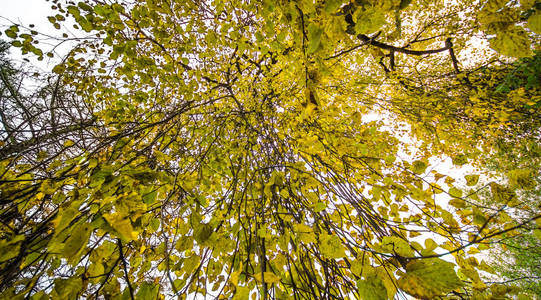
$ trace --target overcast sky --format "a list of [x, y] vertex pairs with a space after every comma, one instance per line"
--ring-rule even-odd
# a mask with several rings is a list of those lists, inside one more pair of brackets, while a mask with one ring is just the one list
[[[41, 33], [50, 34], [57, 36], [61, 36], [61, 31], [54, 29], [51, 23], [47, 20], [47, 16], [54, 15], [58, 13], [51, 9], [52, 3], [41, 0], [1, 0], [0, 21], [0, 31], [2, 31], [0, 39], [4, 40], [8, 39], [4, 32], [5, 29], [14, 23], [28, 27], [31, 23], [35, 25], [34, 29]], [[54, 65], [51, 60], [46, 57], [43, 61], [39, 62], [31, 55], [26, 55], [25, 57], [31, 60], [32, 64], [44, 69], [51, 69]], [[22, 60], [23, 56], [18, 49], [11, 49], [12, 59], [18, 60]], [[47, 51], [50, 47], [45, 46], [42, 42], [42, 50]], [[59, 51], [61, 52], [63, 48], [60, 48]]]

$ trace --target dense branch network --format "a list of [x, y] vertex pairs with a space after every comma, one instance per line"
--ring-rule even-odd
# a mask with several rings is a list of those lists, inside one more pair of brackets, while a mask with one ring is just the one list
[[[489, 296], [498, 294], [478, 275], [487, 269], [474, 255], [498, 239], [516, 234], [540, 218], [516, 192], [535, 189], [531, 171], [515, 171], [509, 184], [479, 183], [479, 176], [466, 177], [466, 185], [429, 167], [429, 159], [445, 153], [458, 165], [464, 165], [483, 150], [491, 151], [518, 126], [540, 127], [538, 123], [523, 112], [530, 110], [524, 99], [539, 92], [535, 88], [498, 95], [490, 78], [504, 75], [484, 69], [460, 70], [457, 55], [479, 28], [476, 9], [442, 2], [406, 4], [383, 1], [320, 2], [292, 1], [199, 1], [195, 2], [145, 1], [134, 3], [99, 1], [73, 3], [54, 1], [59, 14], [49, 20], [60, 27], [64, 18], [73, 18], [80, 29], [96, 36], [75, 48], [43, 83], [40, 93], [17, 91], [13, 83], [26, 75], [2, 66], [2, 105], [3, 143], [0, 147], [0, 292], [6, 295], [101, 298], [124, 297], [131, 299], [198, 295], [244, 299], [252, 295], [265, 299], [295, 299], [394, 298], [398, 292], [421, 298]], [[415, 18], [417, 13], [439, 14], [451, 23], [453, 16], [463, 14], [466, 20], [462, 31], [417, 18], [419, 28], [401, 27], [399, 19]], [[406, 121], [420, 147], [408, 157], [410, 144], [401, 140], [392, 126], [398, 127]], [[391, 123], [362, 119], [371, 111], [392, 116]], [[423, 45], [416, 50], [396, 45]], [[12, 28], [8, 35], [23, 38]], [[535, 134], [520, 140], [537, 141]], [[453, 263], [441, 258], [453, 256]], [[482, 203], [491, 196], [493, 203]]]

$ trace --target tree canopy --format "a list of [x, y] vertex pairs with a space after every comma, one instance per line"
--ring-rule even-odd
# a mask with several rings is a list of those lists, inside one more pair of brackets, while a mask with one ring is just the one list
[[[61, 56], [42, 44], [57, 35], [41, 32], [31, 24], [12, 24], [3, 31], [12, 46], [41, 59], [58, 59], [51, 73], [18, 69], [6, 54], [7, 43], [1, 44], [0, 241], [0, 297], [22, 299], [157, 299], [209, 297], [219, 299], [390, 299], [406, 294], [420, 299], [504, 297], [521, 294], [520, 289], [485, 279], [495, 269], [482, 259], [492, 250], [521, 235], [525, 228], [533, 232], [532, 239], [540, 239], [541, 214], [538, 198], [529, 196], [538, 190], [541, 114], [540, 77], [541, 3], [537, 1], [352, 0], [228, 0], [104, 0], [76, 1], [52, 0], [56, 15], [46, 16], [60, 34], [55, 41], [74, 45], [67, 55]], [[466, 166], [476, 170], [462, 174], [438, 170], [435, 161], [449, 157], [455, 167]], [[33, 88], [20, 83], [31, 79]]]

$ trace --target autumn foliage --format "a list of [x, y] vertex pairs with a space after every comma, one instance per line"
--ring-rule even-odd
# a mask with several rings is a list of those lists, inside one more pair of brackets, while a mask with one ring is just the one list
[[[0, 169], [0, 299], [161, 299], [205, 297], [221, 299], [388, 299], [406, 295], [422, 299], [482, 299], [525, 295], [516, 285], [495, 283], [495, 270], [486, 256], [528, 230], [541, 239], [541, 213], [537, 193], [540, 161], [540, 60], [541, 2], [533, 1], [356, 0], [204, 1], [147, 0], [135, 1], [109, 0], [73, 1], [53, 0], [57, 14], [47, 18], [64, 35], [55, 41], [73, 43], [73, 47], [49, 73], [33, 74], [15, 68], [6, 57], [2, 57]], [[45, 59], [59, 58], [39, 43], [45, 34], [25, 23], [5, 27], [3, 38], [26, 54]], [[40, 88], [21, 90], [16, 83], [23, 77], [32, 77]], [[454, 169], [440, 169], [436, 161], [451, 161]]]

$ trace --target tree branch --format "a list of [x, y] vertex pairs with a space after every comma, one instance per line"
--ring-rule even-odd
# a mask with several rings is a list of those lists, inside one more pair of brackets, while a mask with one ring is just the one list
[[122, 243], [120, 239], [117, 239], [117, 244], [119, 248], [120, 255], [120, 259], [121, 259], [123, 263], [123, 267], [125, 275], [125, 277], [129, 290], [130, 294], [130, 298], [133, 300], [135, 299], [134, 297], [134, 293], [133, 288], [130, 282], [127, 267], [127, 263], [124, 256]]

